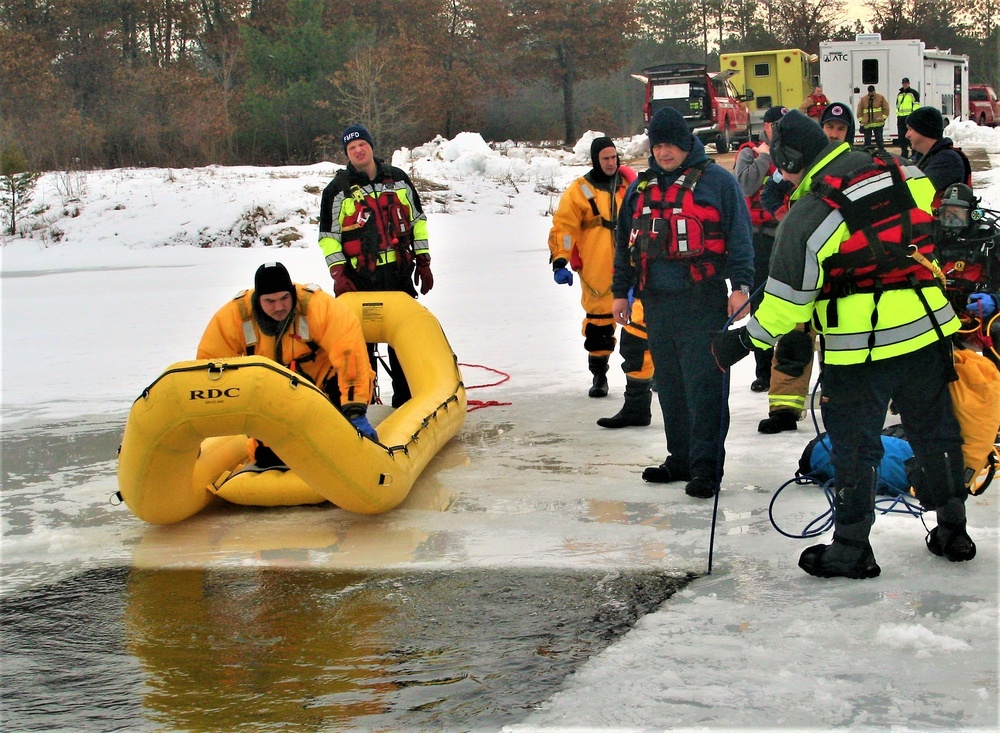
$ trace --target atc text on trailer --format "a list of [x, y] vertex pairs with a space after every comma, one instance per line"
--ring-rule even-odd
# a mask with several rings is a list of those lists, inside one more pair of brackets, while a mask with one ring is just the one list
[[890, 114], [885, 127], [887, 139], [896, 132], [895, 100], [903, 78], [908, 77], [911, 87], [920, 92], [920, 106], [933, 106], [940, 110], [947, 122], [964, 117], [968, 103], [969, 58], [965, 55], [954, 55], [948, 50], [928, 49], [922, 41], [909, 39], [883, 41], [880, 34], [859, 34], [854, 41], [828, 41], [820, 43], [820, 81], [827, 97], [834, 101], [848, 102], [853, 112], [871, 84], [890, 102]]

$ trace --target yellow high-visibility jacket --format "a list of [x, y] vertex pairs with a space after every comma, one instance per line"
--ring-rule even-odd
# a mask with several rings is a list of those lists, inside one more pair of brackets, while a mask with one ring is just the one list
[[[811, 322], [815, 330], [823, 336], [824, 360], [827, 364], [848, 365], [889, 358], [912, 352], [931, 344], [940, 338], [934, 322], [945, 337], [959, 330], [959, 321], [940, 286], [926, 282], [921, 283], [920, 292], [911, 287], [885, 290], [879, 294], [862, 292], [839, 296], [833, 301], [820, 298], [826, 275], [823, 264], [851, 235], [841, 213], [819, 197], [808, 195], [813, 185], [827, 176], [841, 177], [871, 162], [871, 156], [863, 152], [851, 152], [847, 143], [831, 143], [820, 154], [792, 196], [793, 205], [777, 231], [764, 298], [748, 325], [748, 333], [759, 348], [772, 348], [779, 337], [804, 322]], [[929, 213], [935, 192], [933, 185], [915, 166], [905, 166], [905, 183], [919, 208]], [[928, 305], [921, 303], [921, 294]]]

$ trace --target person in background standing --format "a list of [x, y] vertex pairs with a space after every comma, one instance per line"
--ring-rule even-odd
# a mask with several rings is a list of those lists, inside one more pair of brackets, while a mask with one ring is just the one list
[[868, 93], [860, 99], [857, 110], [857, 118], [862, 127], [864, 138], [864, 146], [871, 151], [873, 138], [875, 146], [878, 151], [884, 151], [884, 126], [888, 118], [889, 110], [888, 102], [885, 97], [876, 91], [874, 85], [869, 85], [867, 89]]
[[[573, 285], [575, 272], [581, 284], [581, 303], [585, 314], [581, 331], [593, 380], [588, 393], [591, 398], [607, 396], [609, 358], [615, 347], [615, 325], [611, 312], [611, 284], [618, 212], [627, 187], [636, 176], [630, 167], [622, 165], [614, 141], [604, 135], [591, 141], [591, 170], [571, 183], [560, 199], [548, 240], [553, 277], [557, 284]], [[615, 417], [598, 419], [599, 426], [610, 428], [650, 425], [652, 363], [646, 342], [641, 303], [635, 303], [631, 321], [623, 329], [621, 347], [626, 378], [625, 405]]]
[[[348, 163], [325, 188], [322, 194], [319, 227], [319, 243], [332, 279], [336, 295], [356, 291], [403, 291], [416, 298], [416, 285], [424, 296], [433, 287], [426, 218], [417, 192], [406, 173], [374, 156], [374, 141], [367, 128], [356, 124], [344, 129], [342, 140]], [[409, 386], [394, 349], [390, 347], [388, 353], [393, 393], [391, 404], [397, 408], [411, 398]], [[373, 343], [368, 347], [372, 368], [378, 367]]]
[[667, 459], [660, 465], [644, 469], [643, 480], [658, 483], [687, 480], [685, 491], [688, 496], [710, 499], [718, 492], [724, 468], [724, 442], [729, 422], [727, 383], [716, 366], [711, 351], [712, 338], [730, 318], [746, 311], [754, 277], [751, 221], [745, 197], [734, 175], [710, 161], [701, 142], [693, 136], [680, 112], [666, 106], [655, 113], [647, 129], [651, 152], [649, 167], [628, 189], [621, 210], [616, 236], [612, 310], [617, 324], [626, 325], [630, 313], [629, 293], [634, 290], [643, 303], [667, 443]]
[[971, 186], [971, 165], [964, 153], [959, 149], [954, 147], [952, 140], [944, 135], [944, 121], [940, 111], [933, 107], [920, 107], [909, 115], [906, 136], [915, 152], [911, 160], [931, 181], [939, 194], [950, 185], [960, 183]]
[[[734, 168], [734, 173], [747, 199], [753, 229], [754, 265], [755, 280], [752, 286], [751, 303], [751, 313], [755, 310], [763, 296], [763, 286], [767, 278], [771, 253], [778, 221], [761, 203], [761, 193], [766, 182], [777, 171], [771, 162], [769, 146], [773, 124], [788, 111], [786, 107], [774, 106], [765, 111], [763, 118], [763, 140], [758, 143], [748, 141], [739, 147]], [[772, 376], [771, 370], [773, 351], [762, 350], [755, 353], [755, 378], [750, 386], [752, 392], [765, 392], [770, 388]]]
[[799, 110], [810, 117], [818, 121], [830, 102], [824, 93], [821, 85], [816, 85], [812, 93], [806, 97], [800, 105]]
[[820, 119], [820, 126], [830, 141], [846, 142], [853, 147], [856, 130], [854, 118], [848, 105], [837, 102], [831, 102]]
[[909, 142], [906, 136], [907, 130], [907, 117], [920, 106], [920, 96], [918, 91], [912, 88], [908, 77], [902, 77], [901, 85], [896, 98], [896, 106], [898, 141], [901, 157], [909, 157]]

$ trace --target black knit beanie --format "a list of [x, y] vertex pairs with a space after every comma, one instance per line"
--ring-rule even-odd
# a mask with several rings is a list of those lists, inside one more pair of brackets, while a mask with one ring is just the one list
[[685, 151], [690, 151], [693, 146], [693, 137], [685, 120], [679, 112], [669, 107], [663, 107], [654, 114], [647, 127], [647, 134], [649, 141], [650, 149], [661, 143], [672, 144]]
[[359, 124], [354, 124], [345, 129], [342, 135], [342, 141], [344, 150], [346, 154], [348, 144], [354, 140], [365, 140], [374, 149], [375, 146], [373, 138], [369, 131], [363, 126]]
[[281, 292], [294, 292], [295, 290], [290, 277], [284, 265], [278, 262], [269, 262], [260, 266], [255, 275], [255, 294], [259, 296]]
[[941, 139], [944, 133], [944, 122], [940, 111], [933, 107], [926, 106], [917, 108], [906, 117], [906, 122], [907, 126], [916, 132], [925, 137], [936, 140]]

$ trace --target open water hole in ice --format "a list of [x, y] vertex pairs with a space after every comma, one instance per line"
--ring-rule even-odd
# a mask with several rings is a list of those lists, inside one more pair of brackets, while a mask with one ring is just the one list
[[554, 570], [492, 569], [370, 573], [254, 568], [143, 569], [110, 566], [0, 597], [2, 725], [4, 731], [77, 730], [342, 730], [351, 729], [492, 730], [517, 721], [557, 690], [565, 678], [689, 580], [650, 571], [607, 572]]

